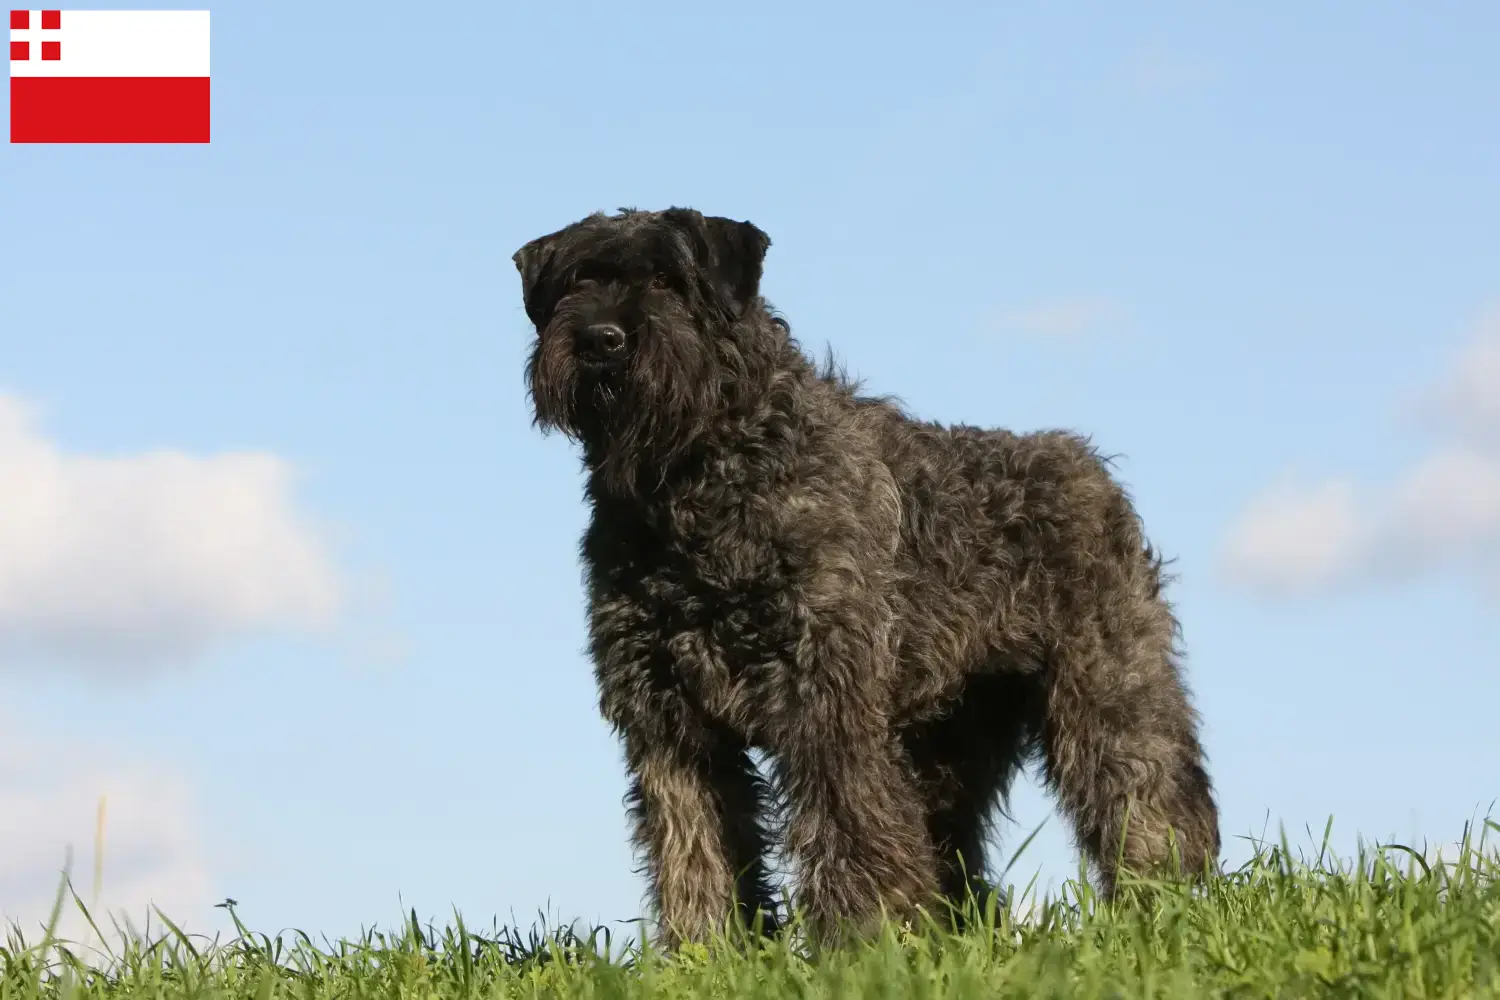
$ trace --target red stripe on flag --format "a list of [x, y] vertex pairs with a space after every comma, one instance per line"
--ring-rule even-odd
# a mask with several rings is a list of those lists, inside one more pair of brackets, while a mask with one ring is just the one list
[[208, 143], [210, 134], [210, 77], [47, 77], [11, 77], [11, 143]]

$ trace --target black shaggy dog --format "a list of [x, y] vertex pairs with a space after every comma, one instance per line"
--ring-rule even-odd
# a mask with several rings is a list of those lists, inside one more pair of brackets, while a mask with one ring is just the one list
[[732, 914], [774, 913], [766, 863], [771, 796], [748, 751], [766, 750], [787, 814], [785, 838], [800, 884], [799, 905], [823, 940], [967, 891], [982, 869], [987, 825], [1020, 764], [1035, 755], [1108, 894], [1121, 860], [1131, 871], [1160, 870], [1175, 859], [1187, 873], [1202, 873], [1219, 854], [1217, 812], [1175, 652], [1176, 620], [1162, 595], [1163, 575], [1130, 500], [1085, 439], [1058, 430], [1031, 434], [920, 422], [812, 364], [758, 293], [768, 236], [752, 224], [676, 209], [590, 216], [517, 251], [527, 314], [539, 333], [526, 370], [537, 423], [580, 442], [592, 516], [581, 546], [601, 710], [625, 742], [636, 842], [645, 855], [663, 943], [704, 938]]

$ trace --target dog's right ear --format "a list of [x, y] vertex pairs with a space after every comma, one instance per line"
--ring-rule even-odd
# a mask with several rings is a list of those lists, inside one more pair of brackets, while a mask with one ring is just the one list
[[552, 245], [557, 234], [553, 234], [530, 241], [514, 253], [512, 259], [521, 277], [523, 301], [528, 316], [537, 327], [543, 325], [545, 310], [543, 306], [541, 292], [554, 254]]
[[714, 270], [722, 288], [727, 290], [737, 309], [742, 309], [758, 294], [764, 259], [771, 242], [770, 237], [752, 223], [719, 217], [708, 217], [704, 220], [707, 225], [714, 251]]
[[661, 213], [663, 218], [692, 241], [696, 263], [707, 277], [712, 296], [731, 315], [738, 316], [759, 293], [764, 258], [771, 243], [770, 236], [751, 223], [718, 216], [704, 216], [695, 210], [675, 207]]

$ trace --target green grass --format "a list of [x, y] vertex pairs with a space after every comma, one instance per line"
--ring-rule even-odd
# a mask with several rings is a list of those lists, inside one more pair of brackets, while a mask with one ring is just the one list
[[1028, 890], [1012, 890], [1012, 905], [982, 914], [984, 928], [957, 936], [928, 928], [886, 928], [877, 940], [810, 959], [795, 942], [752, 947], [725, 940], [668, 957], [634, 947], [619, 949], [601, 932], [474, 934], [461, 925], [439, 930], [412, 920], [395, 932], [367, 932], [356, 940], [318, 943], [297, 932], [271, 938], [240, 927], [237, 939], [225, 942], [189, 938], [164, 921], [162, 933], [133, 936], [106, 955], [86, 959], [78, 946], [46, 939], [28, 944], [15, 929], [0, 952], [0, 1000], [88, 997], [303, 998], [658, 997], [1143, 997], [1222, 996], [1500, 997], [1500, 857], [1483, 835], [1500, 828], [1486, 820], [1477, 839], [1465, 834], [1453, 860], [1430, 862], [1404, 847], [1361, 849], [1358, 858], [1340, 862], [1321, 849], [1309, 858], [1280, 845], [1259, 848], [1253, 861], [1198, 888], [1136, 883], [1114, 905], [1102, 905], [1082, 882], [1069, 882], [1055, 899], [1037, 901]]

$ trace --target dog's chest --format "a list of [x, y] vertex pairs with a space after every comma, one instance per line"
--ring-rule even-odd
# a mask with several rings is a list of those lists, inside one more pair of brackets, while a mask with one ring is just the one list
[[705, 560], [695, 560], [695, 567], [659, 567], [655, 575], [653, 619], [661, 624], [663, 636], [671, 652], [676, 678], [696, 695], [713, 714], [732, 714], [734, 706], [755, 696], [766, 674], [788, 655], [791, 642], [790, 615], [786, 607], [785, 587], [769, 575], [750, 577], [726, 571], [722, 565], [704, 565]]
[[637, 624], [634, 637], [665, 653], [658, 661], [658, 680], [676, 687], [705, 713], [753, 739], [758, 708], [774, 695], [773, 687], [792, 651], [794, 636], [789, 587], [771, 552], [761, 547], [715, 545], [691, 539], [673, 539], [671, 544], [651, 544], [644, 538], [614, 549], [611, 566], [595, 565], [596, 579], [629, 604]]

